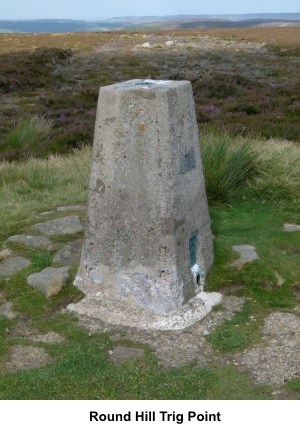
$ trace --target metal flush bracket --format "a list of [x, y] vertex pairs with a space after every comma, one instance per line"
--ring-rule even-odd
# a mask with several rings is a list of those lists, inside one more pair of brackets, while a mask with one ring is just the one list
[[189, 239], [189, 251], [190, 263], [190, 267], [192, 267], [196, 264], [197, 256], [197, 233], [193, 233]]
[[130, 87], [135, 87], [139, 86], [143, 88], [151, 88], [157, 86], [169, 85], [173, 83], [172, 81], [162, 80], [142, 79], [134, 82], [130, 82], [122, 83], [123, 86]]
[[195, 154], [193, 148], [192, 150], [184, 154], [184, 155], [181, 159], [181, 173], [185, 173], [191, 170], [195, 167], [196, 163]]

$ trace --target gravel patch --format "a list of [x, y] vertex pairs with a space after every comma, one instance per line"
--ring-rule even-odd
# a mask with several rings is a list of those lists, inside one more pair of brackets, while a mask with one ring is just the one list
[[235, 359], [238, 364], [250, 370], [258, 383], [279, 386], [292, 379], [300, 377], [300, 317], [289, 313], [275, 312], [268, 316], [265, 320], [265, 324], [263, 330], [264, 335], [262, 339], [263, 343], [250, 349], [246, 350], [242, 353], [237, 355]]
[[214, 330], [214, 328], [221, 324], [227, 319], [231, 319], [234, 313], [242, 308], [244, 302], [243, 298], [231, 296], [232, 297], [224, 297], [221, 310], [213, 311], [202, 320], [183, 330], [147, 330], [110, 324], [97, 318], [89, 317], [85, 315], [78, 315], [79, 320], [79, 324], [83, 325], [90, 333], [103, 332], [113, 333], [111, 339], [117, 342], [127, 340], [147, 345], [153, 349], [161, 364], [166, 367], [181, 367], [195, 361], [199, 366], [203, 366], [212, 360], [211, 356], [212, 350], [211, 346], [205, 341], [205, 336]]
[[6, 368], [8, 372], [13, 372], [19, 370], [29, 370], [35, 368], [41, 367], [50, 363], [53, 361], [52, 357], [46, 352], [44, 348], [40, 347], [16, 345], [12, 346], [9, 352], [10, 361], [6, 363]]

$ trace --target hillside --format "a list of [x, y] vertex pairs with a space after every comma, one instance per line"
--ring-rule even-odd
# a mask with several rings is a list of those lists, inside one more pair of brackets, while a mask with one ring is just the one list
[[166, 16], [159, 17], [155, 16], [145, 17], [118, 17], [105, 20], [86, 21], [82, 20], [44, 19], [38, 20], [18, 20], [14, 21], [0, 20], [0, 33], [29, 33], [52, 32], [75, 32], [98, 31], [133, 29], [137, 30], [142, 29], [199, 28], [222, 28], [249, 27], [265, 25], [278, 26], [300, 25], [300, 13], [285, 14], [257, 14], [208, 16], [210, 15], [188, 15]]
[[[300, 211], [300, 103], [299, 69], [300, 51], [300, 26], [282, 28], [186, 29], [166, 31], [133, 31], [15, 34], [0, 34], [0, 247], [0, 399], [69, 399], [85, 400], [182, 399], [187, 400], [300, 399], [300, 269], [299, 260]], [[169, 331], [141, 330], [70, 313], [66, 308], [82, 299], [83, 295], [73, 284], [77, 272], [84, 231], [92, 144], [99, 87], [130, 79], [147, 79], [188, 80], [192, 83], [212, 230], [214, 237], [214, 263], [206, 279], [205, 290], [221, 292], [224, 300], [204, 319], [183, 330]], [[63, 282], [52, 296], [31, 280], [46, 270], [59, 275]], [[66, 221], [77, 224], [74, 230], [65, 229]], [[242, 255], [244, 248], [253, 250], [251, 258]], [[48, 227], [52, 228], [37, 236], [38, 229]]]

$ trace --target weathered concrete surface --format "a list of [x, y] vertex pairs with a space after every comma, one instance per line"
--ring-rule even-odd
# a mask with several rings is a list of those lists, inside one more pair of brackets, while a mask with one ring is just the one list
[[135, 80], [100, 88], [92, 161], [86, 234], [80, 267], [75, 284], [91, 298], [102, 296], [102, 301], [113, 297], [115, 305], [143, 308], [158, 313], [177, 310], [200, 290], [195, 284], [191, 268], [189, 241], [193, 233], [197, 232], [196, 263], [207, 273], [213, 261], [213, 246], [203, 174], [191, 84], [186, 81], [140, 81]]
[[110, 339], [114, 342], [121, 342], [128, 341], [141, 344], [146, 344], [152, 348], [157, 356], [161, 365], [168, 367], [180, 367], [193, 363], [198, 366], [202, 366], [217, 362], [219, 364], [219, 355], [210, 345], [206, 340], [206, 335], [213, 332], [215, 328], [221, 324], [226, 320], [230, 320], [236, 311], [240, 311], [246, 298], [231, 296], [224, 296], [222, 303], [222, 308], [214, 310], [205, 318], [196, 322], [193, 325], [182, 330], [162, 330], [156, 329], [150, 330], [146, 330], [142, 327], [124, 327], [124, 325], [116, 325], [117, 322], [110, 323], [99, 319], [99, 315], [95, 318], [82, 314], [77, 314], [80, 324], [84, 326], [90, 333], [95, 333], [102, 332], [111, 333]]
[[43, 236], [20, 235], [15, 235], [8, 238], [5, 243], [14, 243], [23, 245], [28, 247], [40, 249], [48, 249], [48, 250], [52, 248], [52, 243], [47, 237]]
[[57, 294], [69, 280], [70, 278], [69, 272], [68, 274], [69, 267], [64, 267], [54, 268], [50, 267], [44, 269], [40, 272], [28, 276], [27, 281], [28, 284], [33, 287], [36, 288], [42, 292], [48, 297]]
[[76, 233], [83, 231], [83, 227], [78, 216], [72, 215], [61, 218], [55, 219], [41, 223], [36, 224], [32, 226], [32, 229], [46, 236], [57, 235], [62, 235]]
[[191, 299], [181, 307], [172, 311], [161, 313], [156, 313], [150, 310], [132, 305], [129, 305], [125, 300], [121, 301], [115, 293], [113, 286], [107, 285], [107, 289], [105, 290], [96, 297], [87, 296], [78, 303], [68, 305], [67, 309], [71, 312], [77, 315], [86, 315], [93, 318], [99, 318], [112, 324], [116, 324], [131, 327], [136, 327], [148, 330], [181, 330], [204, 318], [212, 309], [215, 305], [220, 303], [222, 299], [222, 295], [218, 293], [200, 293]]
[[30, 260], [29, 260], [25, 258], [16, 256], [16, 257], [7, 258], [7, 259], [0, 263], [0, 278], [3, 277], [8, 277], [27, 267], [31, 264]]

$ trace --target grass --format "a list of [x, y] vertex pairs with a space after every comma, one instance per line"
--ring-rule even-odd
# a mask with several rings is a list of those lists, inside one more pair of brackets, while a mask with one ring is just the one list
[[[300, 276], [297, 250], [299, 250], [298, 233], [288, 234], [282, 231], [283, 222], [299, 222], [298, 202], [299, 180], [297, 173], [299, 166], [294, 160], [299, 156], [299, 147], [290, 143], [275, 141], [261, 142], [250, 139], [230, 137], [228, 133], [212, 132], [207, 128], [201, 137], [204, 164], [208, 182], [210, 176], [206, 169], [218, 170], [212, 162], [216, 145], [221, 145], [222, 159], [228, 158], [228, 170], [219, 171], [221, 180], [232, 176], [232, 167], [242, 158], [241, 150], [251, 165], [251, 175], [245, 180], [237, 174], [236, 183], [218, 197], [209, 191], [212, 227], [215, 238], [215, 263], [207, 278], [206, 290], [219, 290], [226, 294], [232, 286], [241, 285], [236, 294], [247, 298], [244, 308], [206, 337], [216, 354], [234, 354], [260, 341], [263, 318], [275, 309], [280, 310], [292, 309], [297, 302], [292, 290]], [[32, 260], [32, 265], [7, 280], [0, 281], [0, 289], [8, 300], [13, 301], [15, 309], [41, 332], [52, 330], [64, 335], [68, 341], [62, 344], [50, 345], [42, 344], [53, 358], [54, 362], [42, 368], [5, 375], [2, 364], [0, 390], [2, 399], [217, 399], [263, 399], [272, 398], [271, 387], [256, 386], [250, 375], [230, 366], [209, 366], [198, 368], [192, 365], [179, 369], [163, 369], [151, 351], [146, 348], [145, 356], [116, 366], [108, 362], [108, 352], [114, 343], [104, 334], [89, 336], [86, 331], [76, 326], [75, 321], [70, 315], [56, 313], [70, 302], [79, 300], [82, 295], [70, 282], [57, 296], [48, 299], [41, 293], [27, 286], [26, 279], [28, 275], [49, 265], [56, 250], [38, 252], [19, 246], [16, 252]], [[66, 204], [85, 203], [91, 154], [91, 147], [84, 147], [68, 155], [51, 156], [46, 159], [31, 159], [21, 162], [1, 162], [0, 169], [1, 238], [4, 242], [9, 235], [29, 232], [30, 225], [41, 220], [39, 213]], [[229, 266], [236, 256], [230, 249], [233, 244], [251, 243], [256, 246], [260, 259], [238, 271]], [[9, 348], [21, 340], [9, 336], [15, 322], [1, 317], [0, 326], [1, 345], [0, 352], [0, 365], [6, 361]], [[286, 387], [292, 393], [297, 393], [297, 380]], [[282, 286], [278, 287], [275, 271], [286, 280]], [[279, 154], [284, 153], [285, 166], [291, 165], [290, 169], [282, 168]], [[274, 177], [281, 185], [280, 192], [274, 188]], [[75, 265], [71, 270], [73, 279], [76, 272]], [[207, 182], [208, 190], [213, 190], [213, 186]], [[287, 144], [290, 151], [284, 151]], [[223, 310], [221, 305], [215, 311]], [[295, 192], [291, 198], [291, 188]], [[60, 238], [59, 246], [64, 245]], [[265, 151], [257, 150], [264, 147]]]
[[210, 133], [202, 137], [202, 157], [207, 194], [210, 201], [225, 201], [229, 199], [247, 183], [254, 177], [258, 175], [259, 166], [258, 159], [258, 151], [246, 141], [234, 140], [230, 135], [225, 133], [217, 135]]
[[0, 238], [4, 241], [6, 235], [15, 232], [20, 232], [31, 222], [35, 219], [37, 213], [53, 209], [59, 206], [70, 204], [85, 202], [88, 184], [89, 169], [91, 156], [91, 147], [85, 147], [80, 150], [74, 150], [73, 156], [51, 156], [47, 159], [30, 159], [24, 162], [18, 162], [12, 163], [4, 162], [0, 164], [0, 200], [3, 204], [0, 222], [1, 222], [1, 229]]
[[[40, 369], [6, 375], [0, 379], [0, 399], [7, 399], [118, 399], [177, 399], [235, 398], [262, 399], [270, 397], [270, 390], [264, 387], [255, 387], [248, 375], [240, 372], [229, 366], [222, 368], [195, 368], [189, 365], [185, 368], [164, 370], [157, 365], [156, 359], [150, 351], [146, 349], [143, 359], [133, 359], [119, 366], [115, 366], [108, 361], [108, 351], [112, 344], [107, 335], [95, 335], [89, 336], [66, 321], [64, 321], [63, 334], [68, 337], [68, 342], [57, 345], [43, 345], [54, 358], [54, 362]], [[62, 323], [56, 323], [55, 327], [56, 331], [62, 330]], [[226, 381], [227, 389], [224, 393], [224, 377]], [[219, 395], [221, 389], [221, 398]]]
[[47, 119], [43, 116], [33, 115], [32, 117], [28, 117], [22, 118], [12, 130], [7, 133], [5, 140], [5, 148], [19, 149], [28, 148], [28, 147], [33, 148], [39, 145], [43, 145], [51, 135], [53, 125], [53, 121]]
[[253, 312], [250, 301], [244, 303], [243, 310], [235, 313], [234, 317], [220, 326], [211, 334], [206, 337], [206, 338], [211, 345], [219, 351], [226, 352], [238, 351], [250, 346], [252, 344], [259, 340], [261, 335], [260, 330], [260, 321], [256, 320], [251, 322], [250, 317]]

